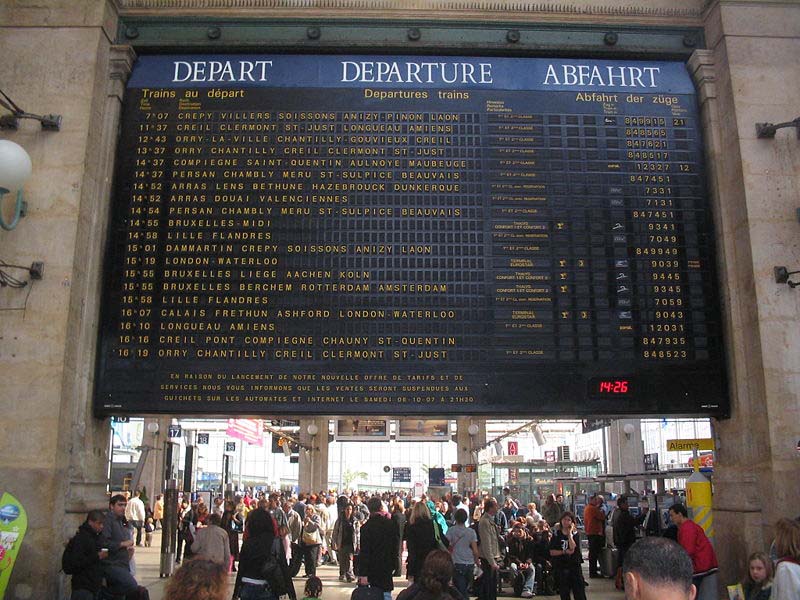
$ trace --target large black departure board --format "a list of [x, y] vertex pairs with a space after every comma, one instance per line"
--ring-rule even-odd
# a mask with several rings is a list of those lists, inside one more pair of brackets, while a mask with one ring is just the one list
[[726, 414], [728, 409], [711, 225], [695, 91], [683, 63], [545, 59], [372, 56], [196, 55], [141, 57], [134, 68], [125, 99], [106, 268], [95, 399], [96, 413], [464, 415]]

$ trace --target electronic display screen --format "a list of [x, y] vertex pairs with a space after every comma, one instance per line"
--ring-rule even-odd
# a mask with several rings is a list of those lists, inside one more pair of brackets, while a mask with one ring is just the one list
[[540, 58], [269, 55], [140, 56], [131, 75], [125, 97], [105, 273], [95, 401], [96, 414], [157, 413], [227, 415], [572, 415], [657, 414], [724, 415], [728, 411], [711, 219], [705, 181], [701, 128], [693, 85], [683, 63]]

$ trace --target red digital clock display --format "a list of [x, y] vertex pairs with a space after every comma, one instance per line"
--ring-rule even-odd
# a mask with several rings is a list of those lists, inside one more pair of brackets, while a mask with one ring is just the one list
[[632, 393], [632, 388], [630, 380], [624, 379], [603, 379], [595, 381], [595, 392], [599, 395], [626, 395]]

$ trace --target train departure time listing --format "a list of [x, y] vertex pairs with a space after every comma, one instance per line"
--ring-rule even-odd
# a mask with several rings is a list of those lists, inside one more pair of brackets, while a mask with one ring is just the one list
[[702, 142], [694, 89], [682, 63], [500, 58], [240, 55], [141, 57], [134, 69], [125, 98], [105, 281], [95, 406], [99, 414], [134, 412], [238, 414], [725, 414], [727, 410], [719, 308], [714, 271], [714, 241], [702, 159]]

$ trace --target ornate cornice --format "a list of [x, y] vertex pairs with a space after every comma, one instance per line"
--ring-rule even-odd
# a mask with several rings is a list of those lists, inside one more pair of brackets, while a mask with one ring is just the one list
[[122, 15], [143, 11], [165, 13], [174, 12], [203, 14], [238, 13], [254, 12], [294, 10], [299, 12], [338, 11], [344, 12], [358, 11], [364, 16], [379, 13], [406, 11], [414, 12], [423, 11], [450, 12], [456, 15], [466, 13], [501, 14], [507, 16], [511, 14], [530, 14], [554, 16], [582, 16], [689, 19], [700, 19], [709, 0], [685, 1], [686, 7], [674, 7], [675, 2], [663, 2], [663, 6], [648, 5], [644, 2], [639, 4], [591, 3], [572, 3], [537, 1], [467, 0], [117, 0]]

